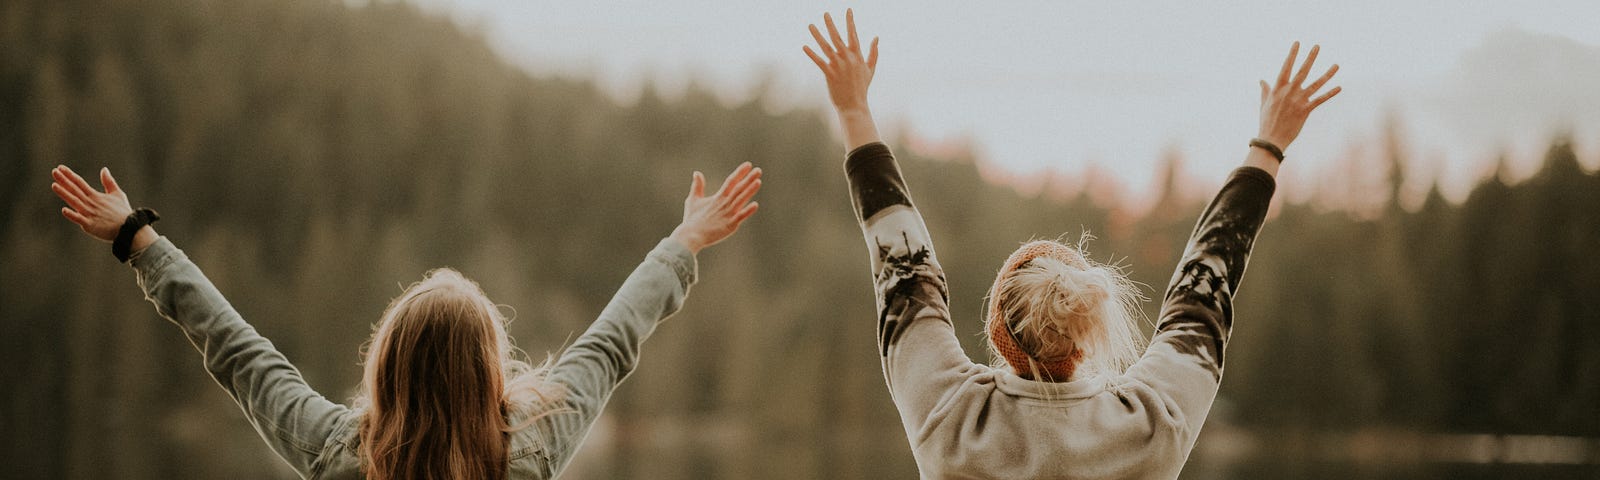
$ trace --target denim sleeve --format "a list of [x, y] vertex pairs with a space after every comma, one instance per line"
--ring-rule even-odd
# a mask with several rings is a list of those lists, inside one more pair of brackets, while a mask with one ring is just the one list
[[616, 388], [636, 368], [641, 346], [660, 322], [679, 310], [698, 274], [695, 255], [675, 239], [667, 238], [662, 240], [630, 275], [587, 331], [562, 353], [547, 378], [560, 388], [561, 403], [569, 411], [544, 417], [539, 422], [549, 437], [551, 477], [558, 475], [569, 461]]
[[202, 354], [205, 369], [242, 409], [249, 421], [272, 449], [303, 478], [309, 476], [329, 437], [351, 412], [346, 407], [327, 400], [311, 388], [287, 358], [243, 319], [190, 259], [164, 237], [136, 255], [130, 262], [147, 299], [153, 303], [161, 316], [179, 326], [190, 341]]

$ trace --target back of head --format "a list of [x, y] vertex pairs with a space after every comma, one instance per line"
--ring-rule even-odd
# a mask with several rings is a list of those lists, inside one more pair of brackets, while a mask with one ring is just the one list
[[367, 406], [361, 432], [361, 451], [368, 479], [420, 479], [443, 478], [502, 479], [506, 474], [508, 425], [505, 416], [505, 362], [509, 345], [501, 314], [475, 284], [450, 268], [434, 270], [391, 303], [376, 331], [367, 354], [364, 378]]
[[1136, 286], [1118, 267], [1099, 264], [1087, 259], [1079, 249], [1051, 241], [1035, 241], [1024, 245], [1011, 255], [1001, 270], [991, 291], [988, 324], [989, 343], [997, 357], [1023, 377], [1058, 382], [1084, 377], [1085, 366], [1092, 373], [1120, 375], [1140, 355], [1143, 339], [1136, 323], [1142, 316], [1138, 303], [1143, 298]]

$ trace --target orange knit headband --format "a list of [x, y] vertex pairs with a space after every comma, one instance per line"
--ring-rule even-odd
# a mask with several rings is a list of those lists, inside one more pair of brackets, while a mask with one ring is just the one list
[[1016, 270], [1036, 258], [1051, 258], [1077, 268], [1088, 269], [1090, 265], [1076, 249], [1054, 241], [1032, 241], [1018, 248], [1006, 261], [998, 274], [989, 296], [990, 300], [989, 314], [986, 323], [991, 345], [1022, 378], [1032, 378], [1028, 360], [1033, 361], [1049, 379], [1063, 381], [1070, 378], [1083, 355], [1082, 349], [1075, 349], [1068, 357], [1052, 362], [1044, 362], [1024, 352], [1019, 345], [1001, 308], [998, 296], [1003, 282]]

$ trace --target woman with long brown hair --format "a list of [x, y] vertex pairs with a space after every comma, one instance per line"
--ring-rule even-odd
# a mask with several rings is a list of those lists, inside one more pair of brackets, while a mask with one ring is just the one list
[[140, 286], [160, 315], [179, 326], [203, 356], [206, 371], [232, 396], [268, 445], [303, 478], [436, 479], [553, 478], [563, 470], [615, 388], [637, 365], [640, 345], [661, 321], [679, 309], [697, 275], [696, 253], [731, 236], [758, 208], [752, 198], [761, 186], [761, 170], [745, 162], [729, 175], [716, 193], [706, 196], [704, 176], [695, 171], [681, 224], [645, 257], [587, 331], [548, 366], [533, 367], [513, 348], [505, 330], [505, 318], [474, 282], [451, 269], [433, 270], [391, 302], [378, 325], [367, 351], [361, 396], [351, 408], [328, 400], [311, 388], [284, 355], [246, 323], [188, 257], [149, 225], [158, 218], [150, 209], [135, 210], [107, 168], [99, 171], [104, 192], [96, 190], [67, 166], [54, 168], [52, 191], [68, 204], [60, 212], [93, 238], [112, 243], [114, 255], [134, 268]]
[[1298, 72], [1293, 69], [1299, 45], [1295, 43], [1272, 85], [1261, 81], [1260, 127], [1244, 159], [1201, 216], [1163, 298], [1160, 317], [1148, 348], [1142, 348], [1137, 323], [1139, 294], [1120, 268], [1091, 261], [1081, 246], [1041, 240], [1024, 244], [1003, 263], [989, 295], [985, 329], [996, 366], [972, 363], [954, 333], [946, 284], [927, 230], [888, 147], [880, 141], [866, 98], [879, 59], [876, 38], [865, 53], [849, 11], [844, 36], [826, 14], [827, 37], [814, 25], [809, 28], [818, 50], [803, 48], [823, 73], [847, 143], [846, 171], [858, 220], [868, 243], [877, 296], [879, 357], [887, 382], [923, 478], [1171, 479], [1179, 475], [1219, 388], [1225, 346], [1233, 323], [1232, 299], [1239, 286], [1253, 242], [1265, 218], [1284, 150], [1298, 135], [1311, 111], [1341, 91], [1338, 87], [1316, 95], [1337, 70], [1337, 64], [1311, 83], [1304, 84], [1320, 48], [1313, 47]]

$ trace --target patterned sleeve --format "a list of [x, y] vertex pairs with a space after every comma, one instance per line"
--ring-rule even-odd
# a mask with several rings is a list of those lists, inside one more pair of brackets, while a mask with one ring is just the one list
[[878, 350], [890, 392], [909, 431], [922, 424], [938, 402], [953, 391], [973, 364], [961, 348], [949, 316], [947, 287], [943, 272], [937, 262], [929, 235], [921, 217], [912, 202], [896, 161], [886, 144], [876, 142], [856, 148], [849, 154], [845, 166], [856, 214], [862, 228], [870, 255], [876, 297]]
[[1235, 170], [1201, 216], [1165, 294], [1155, 335], [1145, 355], [1129, 371], [1130, 376], [1140, 379], [1166, 394], [1176, 403], [1171, 408], [1197, 435], [1218, 389], [1223, 366], [1224, 354], [1232, 323], [1232, 302], [1241, 281], [1254, 240], [1264, 221], [1275, 186], [1273, 176], [1255, 167], [1242, 167]]

